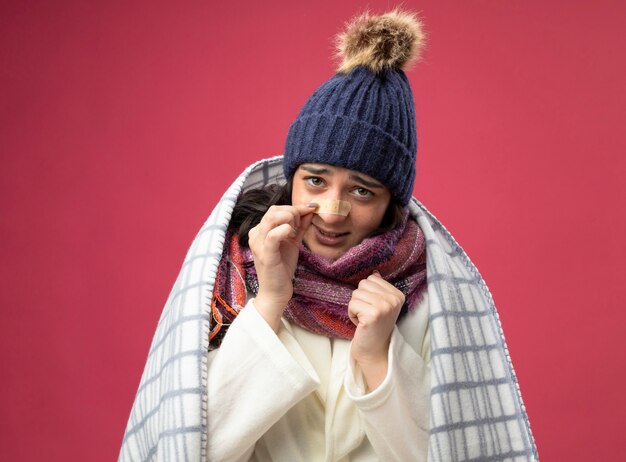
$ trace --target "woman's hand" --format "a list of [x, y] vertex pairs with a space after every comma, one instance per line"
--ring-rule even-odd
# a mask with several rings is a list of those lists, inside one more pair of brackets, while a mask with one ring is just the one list
[[366, 382], [370, 391], [378, 387], [384, 379], [387, 373], [389, 341], [397, 319], [405, 300], [404, 294], [394, 286], [383, 279], [377, 271], [367, 278], [361, 280], [348, 305], [348, 313], [351, 320], [357, 327], [352, 341], [351, 354], [362, 370]]
[[306, 230], [310, 226], [316, 204], [292, 206], [271, 206], [265, 214], [258, 225], [249, 231], [249, 243], [254, 259], [259, 285], [259, 290], [254, 303], [257, 310], [274, 330], [278, 331], [283, 310], [293, 295], [293, 280], [299, 253], [299, 248]]

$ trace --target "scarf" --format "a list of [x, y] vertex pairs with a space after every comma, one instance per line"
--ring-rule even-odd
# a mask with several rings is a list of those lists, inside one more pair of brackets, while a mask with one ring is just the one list
[[[400, 226], [378, 235], [367, 238], [334, 261], [329, 260], [314, 254], [305, 246], [301, 245], [298, 263], [294, 277], [294, 293], [283, 314], [287, 320], [311, 332], [331, 338], [352, 339], [356, 328], [348, 315], [348, 304], [360, 281], [371, 275], [376, 269], [383, 278], [405, 294], [405, 302], [399, 314], [399, 320], [410, 311], [421, 297], [426, 286], [426, 260], [424, 235], [415, 221], [408, 218], [407, 212]], [[231, 323], [245, 304], [247, 291], [258, 294], [258, 281], [251, 250], [240, 246], [236, 233], [230, 231], [218, 269], [211, 307], [213, 320], [210, 341], [212, 349], [217, 348]]]

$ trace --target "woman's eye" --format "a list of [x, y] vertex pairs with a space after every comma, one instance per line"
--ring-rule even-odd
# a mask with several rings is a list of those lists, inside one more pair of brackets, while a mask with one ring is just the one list
[[310, 185], [315, 186], [319, 186], [323, 185], [323, 181], [321, 178], [317, 177], [309, 177], [305, 179]]
[[359, 187], [354, 190], [356, 195], [363, 198], [367, 198], [373, 196], [373, 193], [369, 190], [365, 188]]

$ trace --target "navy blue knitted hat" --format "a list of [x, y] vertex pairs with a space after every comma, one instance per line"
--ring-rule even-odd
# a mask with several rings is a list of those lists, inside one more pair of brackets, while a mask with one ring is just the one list
[[380, 16], [362, 15], [351, 22], [344, 33], [338, 37], [338, 50], [343, 59], [337, 74], [320, 86], [307, 101], [289, 130], [286, 142], [283, 165], [285, 176], [289, 177], [301, 163], [324, 163], [359, 171], [376, 179], [388, 187], [400, 205], [407, 205], [411, 197], [414, 183], [417, 142], [413, 96], [408, 79], [402, 69], [410, 62], [417, 58], [424, 41], [421, 26], [413, 14], [395, 10]]

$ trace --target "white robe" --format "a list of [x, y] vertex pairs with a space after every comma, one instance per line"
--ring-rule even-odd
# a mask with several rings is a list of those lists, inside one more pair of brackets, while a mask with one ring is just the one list
[[430, 344], [428, 324], [428, 297], [426, 293], [424, 299], [398, 323], [392, 334], [389, 350], [387, 375], [381, 385], [371, 392], [366, 393], [364, 380], [350, 353], [350, 340], [330, 339], [307, 331], [284, 320], [277, 335], [255, 309], [253, 300], [248, 303], [229, 329], [220, 348], [208, 354], [209, 373], [208, 396], [209, 413], [208, 430], [208, 461], [308, 461], [426, 461], [428, 452], [430, 375]]

